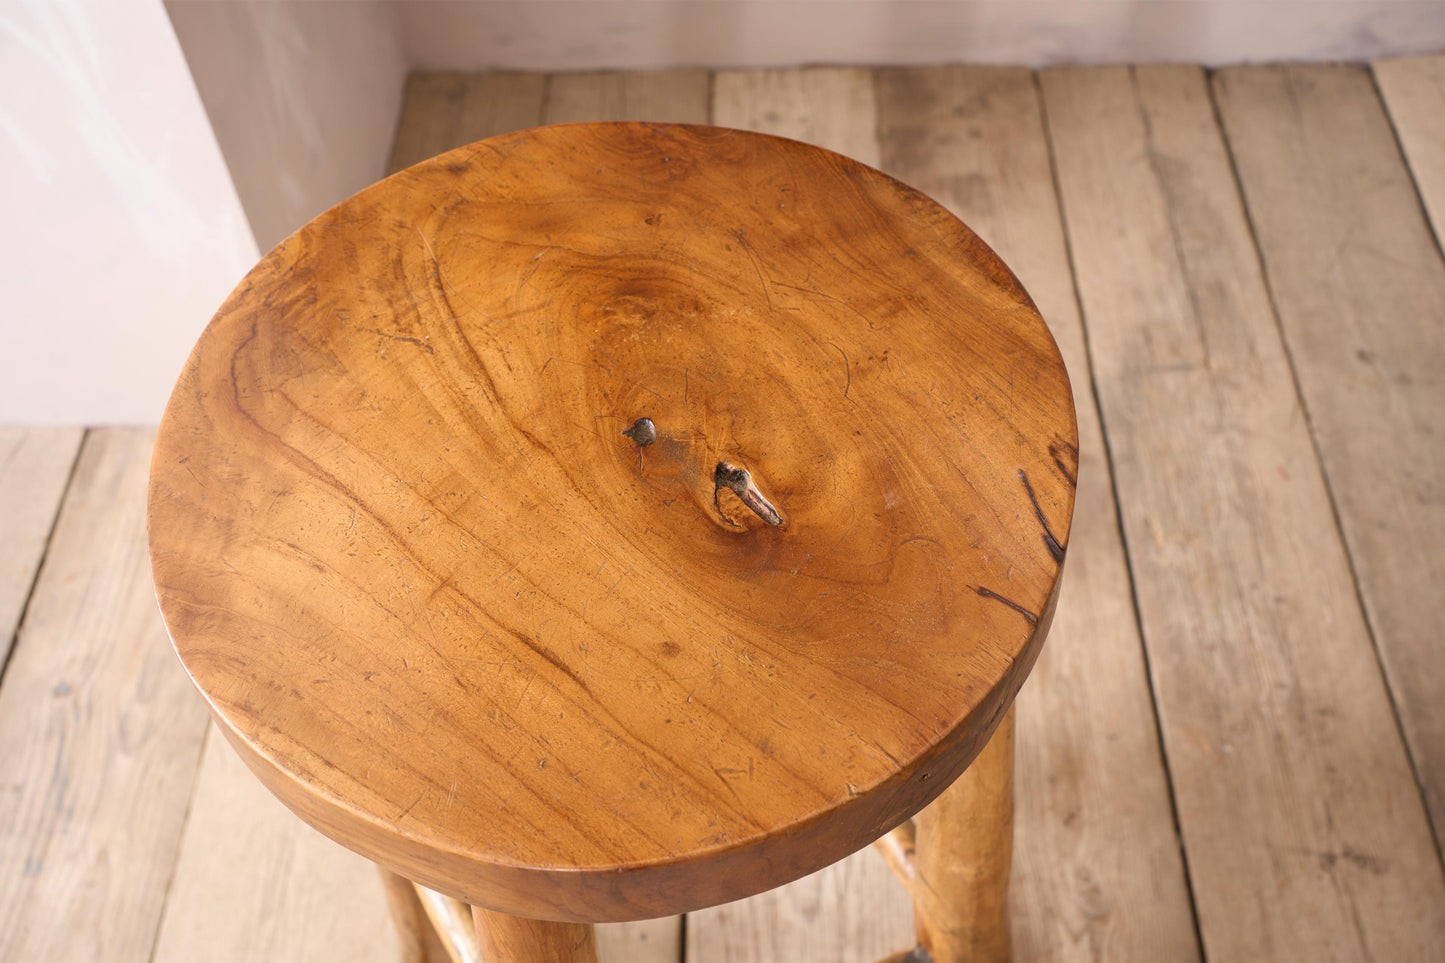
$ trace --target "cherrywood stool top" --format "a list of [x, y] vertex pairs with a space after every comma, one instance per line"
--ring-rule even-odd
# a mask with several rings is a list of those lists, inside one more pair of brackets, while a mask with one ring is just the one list
[[876, 171], [828, 151], [774, 137], [696, 126], [589, 123], [524, 131], [460, 148], [386, 179], [320, 216], [267, 255], [230, 296], [197, 343], [162, 420], [152, 467], [148, 529], [159, 601], [176, 650], [230, 741], [274, 794], [322, 832], [404, 876], [476, 905], [530, 918], [605, 921], [664, 916], [761, 892], [847, 856], [909, 816], [949, 785], [980, 749], [1031, 667], [1051, 614], [1072, 513], [1077, 438], [1068, 377], [1047, 328], [1015, 277], [969, 229], [931, 200]]

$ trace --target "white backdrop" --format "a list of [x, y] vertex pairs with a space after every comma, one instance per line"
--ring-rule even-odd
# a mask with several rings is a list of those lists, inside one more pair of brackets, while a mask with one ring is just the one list
[[783, 66], [816, 63], [897, 64], [980, 62], [1034, 65], [1169, 60], [1216, 64], [1263, 60], [1356, 59], [1445, 48], [1445, 0], [472, 0], [397, 0], [406, 55], [413, 68], [471, 70], [491, 67], [558, 70], [680, 66]]
[[256, 257], [256, 248], [182, 55], [159, 0], [5, 0], [0, 3], [0, 204], [5, 230], [0, 235], [0, 423], [146, 423], [157, 419], [191, 344], [225, 295]]

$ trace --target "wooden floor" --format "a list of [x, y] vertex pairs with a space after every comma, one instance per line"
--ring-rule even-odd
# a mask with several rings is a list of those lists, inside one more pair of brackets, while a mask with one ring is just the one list
[[[1356, 65], [1239, 67], [1208, 73], [1195, 67], [839, 69], [587, 75], [419, 75], [410, 80], [395, 149], [396, 167], [505, 129], [593, 118], [714, 122], [818, 142], [880, 167], [947, 203], [1013, 266], [1050, 322], [1073, 375], [1081, 425], [1080, 486], [1064, 594], [1045, 654], [1020, 698], [1017, 840], [1012, 908], [1020, 960], [1445, 960], [1445, 642], [1445, 56]], [[262, 791], [209, 726], [204, 707], [170, 652], [150, 588], [142, 518], [150, 433], [101, 427], [89, 430], [0, 430], [0, 953], [0, 961], [383, 961], [397, 958], [379, 884], [365, 863], [304, 827]], [[911, 942], [907, 899], [868, 851], [774, 894], [673, 920], [606, 928], [603, 949], [611, 963], [870, 962]]]

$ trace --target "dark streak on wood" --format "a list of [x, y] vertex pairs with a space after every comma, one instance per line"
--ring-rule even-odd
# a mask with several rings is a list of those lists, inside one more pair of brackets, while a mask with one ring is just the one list
[[999, 601], [1021, 614], [1032, 624], [1037, 624], [1037, 615], [1031, 612], [1009, 599], [985, 587], [979, 586], [975, 588], [978, 595]]
[[[1072, 486], [1077, 487], [1077, 480], [1078, 450], [1066, 442], [1061, 442], [1049, 445], [1049, 451], [1052, 459], [1062, 474]], [[1061, 452], [1068, 452], [1075, 468], [1070, 468], [1060, 456]]]
[[1028, 479], [1027, 474], [1023, 469], [1019, 469], [1018, 474], [1025, 488], [1038, 520], [1043, 529], [1043, 538], [1053, 560], [1057, 563], [1062, 563], [1065, 553], [1065, 546], [1061, 544], [1053, 534], [1038, 501], [1034, 491]]

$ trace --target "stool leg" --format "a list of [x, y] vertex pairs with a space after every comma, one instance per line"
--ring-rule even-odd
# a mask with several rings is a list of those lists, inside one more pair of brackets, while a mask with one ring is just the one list
[[542, 921], [507, 915], [473, 906], [473, 914], [484, 963], [598, 963], [594, 926], [589, 924]]
[[936, 963], [962, 963], [966, 961], [1010, 961], [1011, 947], [1007, 900], [1012, 850], [1014, 740], [1014, 711], [1011, 706], [986, 747], [956, 782], [914, 818], [916, 850], [913, 857], [916, 876], [912, 886], [918, 941]]
[[446, 963], [446, 953], [438, 952], [440, 946], [418, 897], [414, 886], [409, 880], [378, 866], [390, 910], [401, 944], [401, 963]]

